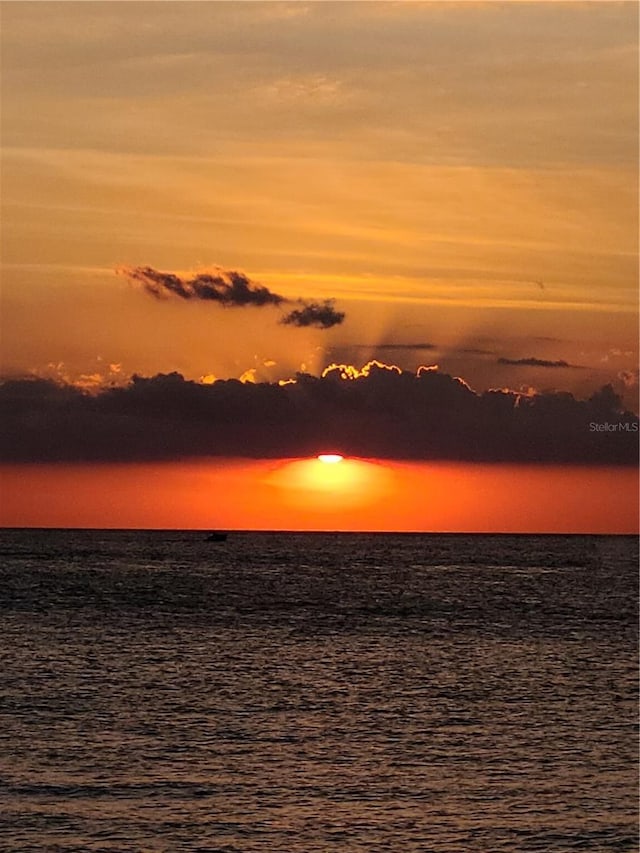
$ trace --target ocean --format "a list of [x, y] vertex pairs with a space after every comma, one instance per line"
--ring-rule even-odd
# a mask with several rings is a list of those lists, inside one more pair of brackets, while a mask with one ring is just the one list
[[231, 533], [226, 543], [207, 542], [202, 531], [144, 531], [0, 530], [0, 849], [4, 851], [177, 853], [191, 851], [292, 853], [402, 851], [638, 851], [638, 545], [635, 537], [573, 536]]

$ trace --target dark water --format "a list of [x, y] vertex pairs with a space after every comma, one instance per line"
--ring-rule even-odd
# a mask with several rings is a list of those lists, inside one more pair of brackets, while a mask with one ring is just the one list
[[205, 543], [203, 534], [174, 532], [1, 531], [0, 738], [0, 849], [10, 851], [281, 851], [287, 853], [326, 851], [637, 851], [637, 543], [628, 537], [591, 537], [236, 534], [224, 544]]

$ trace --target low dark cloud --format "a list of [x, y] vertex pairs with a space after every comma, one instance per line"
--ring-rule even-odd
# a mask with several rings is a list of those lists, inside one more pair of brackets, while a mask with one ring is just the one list
[[566, 391], [525, 395], [504, 389], [475, 393], [464, 381], [433, 369], [423, 369], [416, 374], [373, 362], [347, 379], [345, 370], [331, 369], [322, 378], [299, 373], [293, 383], [242, 383], [236, 380], [223, 380], [207, 385], [187, 380], [177, 373], [133, 378], [128, 386], [109, 388], [93, 394], [48, 380], [9, 380], [0, 385], [0, 458], [7, 462], [122, 461], [165, 460], [222, 456], [269, 458], [314, 455], [328, 448], [354, 456], [394, 459], [637, 465], [638, 416], [626, 411], [611, 386], [605, 386], [586, 400], [579, 400]]
[[564, 360], [548, 360], [532, 357], [513, 359], [501, 357], [497, 361], [498, 364], [512, 366], [525, 366], [545, 368], [557, 368], [584, 369], [582, 366], [569, 363]]
[[345, 313], [337, 311], [334, 307], [334, 300], [329, 299], [321, 302], [309, 302], [300, 300], [301, 307], [293, 310], [280, 320], [281, 324], [302, 327], [314, 326], [319, 328], [326, 329], [342, 323], [345, 317]]
[[148, 266], [121, 267], [117, 272], [155, 298], [162, 299], [176, 297], [186, 300], [213, 302], [227, 308], [279, 306], [296, 302], [300, 307], [293, 309], [280, 320], [281, 324], [302, 327], [314, 326], [325, 330], [344, 321], [345, 314], [334, 309], [334, 300], [326, 300], [319, 302], [289, 299], [253, 281], [242, 272], [217, 268], [211, 273], [201, 273], [188, 278], [173, 273], [163, 272]]

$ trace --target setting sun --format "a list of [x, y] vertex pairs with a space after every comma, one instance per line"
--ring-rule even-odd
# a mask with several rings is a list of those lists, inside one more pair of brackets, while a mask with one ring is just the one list
[[336, 464], [343, 461], [344, 457], [338, 454], [321, 454], [316, 457], [321, 462], [327, 464]]

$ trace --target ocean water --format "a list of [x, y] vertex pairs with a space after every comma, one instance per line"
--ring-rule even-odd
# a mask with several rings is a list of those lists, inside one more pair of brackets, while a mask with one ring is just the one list
[[208, 543], [199, 532], [11, 531], [0, 531], [0, 849], [8, 851], [146, 851], [227, 851], [288, 853], [400, 851], [637, 851], [637, 722], [638, 584], [636, 539], [627, 537], [236, 533], [224, 544]]

